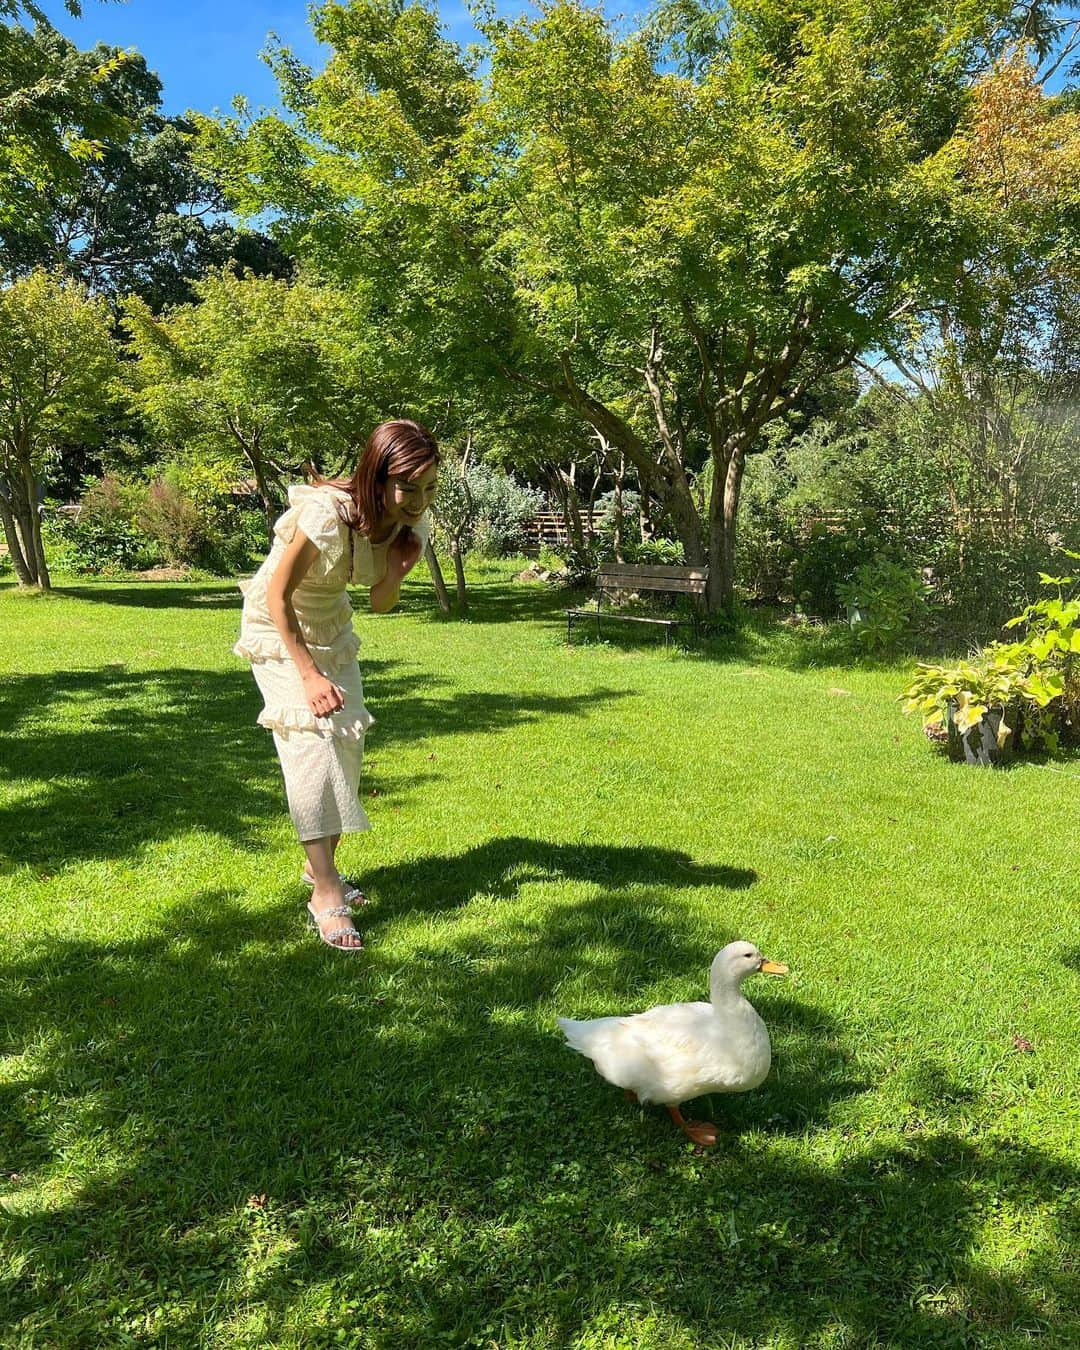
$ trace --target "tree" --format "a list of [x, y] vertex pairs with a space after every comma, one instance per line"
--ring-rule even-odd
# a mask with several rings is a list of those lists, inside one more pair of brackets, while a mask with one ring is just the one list
[[973, 530], [1005, 542], [1060, 523], [1059, 513], [1076, 509], [1076, 394], [1080, 358], [1080, 116], [1067, 97], [1048, 95], [1037, 70], [1037, 55], [1027, 46], [1008, 51], [974, 86], [969, 115], [955, 140], [963, 191], [987, 247], [961, 261], [957, 285], [977, 295], [978, 305], [958, 307], [950, 296], [931, 309], [919, 345], [888, 353], [905, 377], [904, 385], [888, 384], [892, 397], [908, 402], [923, 450], [939, 463], [948, 490], [955, 531], [961, 540]]
[[265, 235], [238, 229], [224, 217], [224, 201], [212, 177], [197, 165], [196, 128], [188, 119], [161, 115], [161, 83], [141, 55], [103, 46], [82, 54], [52, 30], [43, 29], [25, 39], [68, 66], [83, 60], [95, 71], [96, 98], [110, 109], [114, 121], [101, 129], [92, 151], [58, 176], [46, 174], [20, 183], [18, 217], [8, 221], [0, 239], [0, 272], [14, 277], [40, 266], [61, 269], [85, 283], [91, 292], [119, 296], [138, 293], [155, 311], [193, 298], [190, 282], [233, 259], [237, 267], [261, 274], [288, 275], [292, 264]]
[[38, 271], [0, 292], [0, 514], [8, 547], [19, 581], [46, 589], [51, 585], [43, 543], [39, 507], [52, 458], [67, 440], [94, 435], [95, 420], [108, 405], [117, 361], [110, 335], [111, 316], [103, 301], [90, 298], [81, 286]]
[[454, 566], [458, 615], [464, 617], [468, 610], [466, 580], [464, 570], [464, 542], [475, 515], [475, 504], [468, 477], [469, 461], [472, 451], [472, 441], [470, 437], [460, 458], [445, 449], [433, 513], [437, 523], [446, 534], [448, 547]]
[[[17, 20], [24, 12], [33, 22], [41, 24], [48, 24], [47, 16], [41, 7], [32, 0], [0, 0], [0, 17], [9, 17]], [[64, 8], [74, 17], [80, 17], [83, 7], [80, 0], [64, 0]]]
[[144, 301], [130, 300], [126, 306], [126, 323], [135, 359], [130, 375], [134, 401], [157, 435], [179, 455], [200, 455], [233, 468], [236, 478], [252, 476], [270, 528], [284, 500], [284, 478], [299, 475], [309, 462], [331, 473], [351, 464], [384, 403], [367, 328], [355, 307], [355, 297], [329, 287], [249, 275], [240, 277], [224, 269], [193, 285], [199, 303], [176, 307], [157, 319]]
[[[115, 101], [112, 77], [127, 64], [130, 55], [113, 50], [103, 59], [102, 50], [81, 53], [52, 27], [41, 8], [28, 0], [0, 0], [0, 16], [18, 20], [25, 16], [37, 26], [32, 30], [16, 23], [0, 23], [0, 230], [17, 224], [36, 193], [77, 179], [81, 166], [98, 154], [102, 138], [124, 134], [124, 113]], [[80, 12], [80, 5], [72, 0], [65, 6], [74, 16]]]
[[[643, 492], [660, 501], [691, 563], [709, 562], [709, 608], [732, 605], [735, 523], [745, 463], [766, 426], [863, 351], [905, 342], [916, 319], [957, 287], [958, 263], [980, 252], [980, 219], [963, 195], [955, 135], [968, 109], [973, 79], [1001, 49], [1017, 22], [994, 4], [953, 6], [910, 0], [899, 23], [892, 8], [861, 0], [837, 8], [820, 0], [739, 0], [715, 12], [687, 3], [667, 7], [658, 22], [623, 37], [598, 13], [570, 0], [544, 4], [538, 17], [484, 22], [482, 60], [442, 39], [436, 15], [400, 0], [347, 0], [315, 11], [315, 32], [332, 50], [326, 69], [316, 76], [283, 55], [277, 65], [290, 118], [233, 119], [217, 129], [215, 151], [235, 203], [250, 211], [277, 209], [281, 234], [320, 268], [344, 280], [376, 277], [386, 323], [414, 336], [414, 367], [431, 380], [484, 389], [493, 403], [507, 387], [523, 386], [562, 407], [636, 471]], [[709, 461], [713, 487], [703, 522], [693, 502], [692, 477]]]

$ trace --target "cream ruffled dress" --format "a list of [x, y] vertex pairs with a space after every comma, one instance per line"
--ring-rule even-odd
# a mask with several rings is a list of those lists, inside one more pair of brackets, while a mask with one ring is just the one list
[[[289, 507], [274, 525], [274, 542], [268, 557], [251, 580], [241, 585], [244, 597], [240, 636], [233, 651], [251, 662], [253, 674], [265, 704], [256, 721], [272, 731], [283, 770], [290, 812], [302, 841], [370, 828], [358, 797], [365, 731], [374, 721], [365, 706], [357, 654], [360, 644], [352, 625], [353, 610], [345, 587], [350, 584], [372, 586], [385, 575], [388, 546], [394, 535], [376, 545], [346, 525], [338, 506], [349, 501], [348, 494], [331, 486], [293, 486], [288, 490]], [[316, 717], [308, 706], [302, 678], [269, 614], [266, 597], [269, 581], [298, 529], [319, 549], [314, 564], [292, 594], [292, 604], [303, 638], [319, 670], [344, 691], [344, 706], [329, 717]], [[426, 513], [413, 529], [425, 544], [431, 527]]]

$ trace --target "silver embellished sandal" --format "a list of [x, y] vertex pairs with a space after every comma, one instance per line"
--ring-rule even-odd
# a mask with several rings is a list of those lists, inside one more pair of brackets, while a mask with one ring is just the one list
[[[360, 889], [354, 880], [342, 876], [340, 880], [342, 885], [344, 901], [348, 904], [357, 905], [365, 905], [369, 903], [368, 898]], [[306, 872], [302, 872], [301, 877], [302, 882], [310, 889], [314, 889], [314, 881]]]
[[[316, 912], [309, 901], [306, 907], [309, 915], [309, 922], [323, 942], [338, 951], [351, 952], [363, 951], [363, 937], [354, 927], [342, 926], [324, 934], [320, 924], [328, 918], [352, 918], [353, 906], [347, 903]], [[347, 937], [354, 937], [358, 940], [354, 943], [341, 941]]]

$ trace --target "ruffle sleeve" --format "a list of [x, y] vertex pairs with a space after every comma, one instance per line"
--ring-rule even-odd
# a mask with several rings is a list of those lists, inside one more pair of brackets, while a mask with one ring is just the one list
[[275, 537], [285, 544], [291, 543], [298, 530], [317, 547], [318, 555], [309, 573], [316, 577], [326, 577], [341, 560], [347, 548], [347, 526], [339, 514], [334, 495], [325, 489], [297, 486], [289, 489], [289, 507], [276, 522], [274, 528]]

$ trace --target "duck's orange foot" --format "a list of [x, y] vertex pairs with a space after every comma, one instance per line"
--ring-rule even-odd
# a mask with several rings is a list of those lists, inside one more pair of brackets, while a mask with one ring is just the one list
[[703, 1147], [711, 1147], [715, 1145], [718, 1137], [716, 1128], [712, 1123], [703, 1121], [686, 1121], [679, 1108], [668, 1106], [668, 1111], [675, 1124], [696, 1144]]
[[712, 1123], [703, 1121], [691, 1121], [686, 1123], [685, 1132], [697, 1145], [704, 1147], [712, 1147], [717, 1143], [718, 1135], [716, 1128]]

